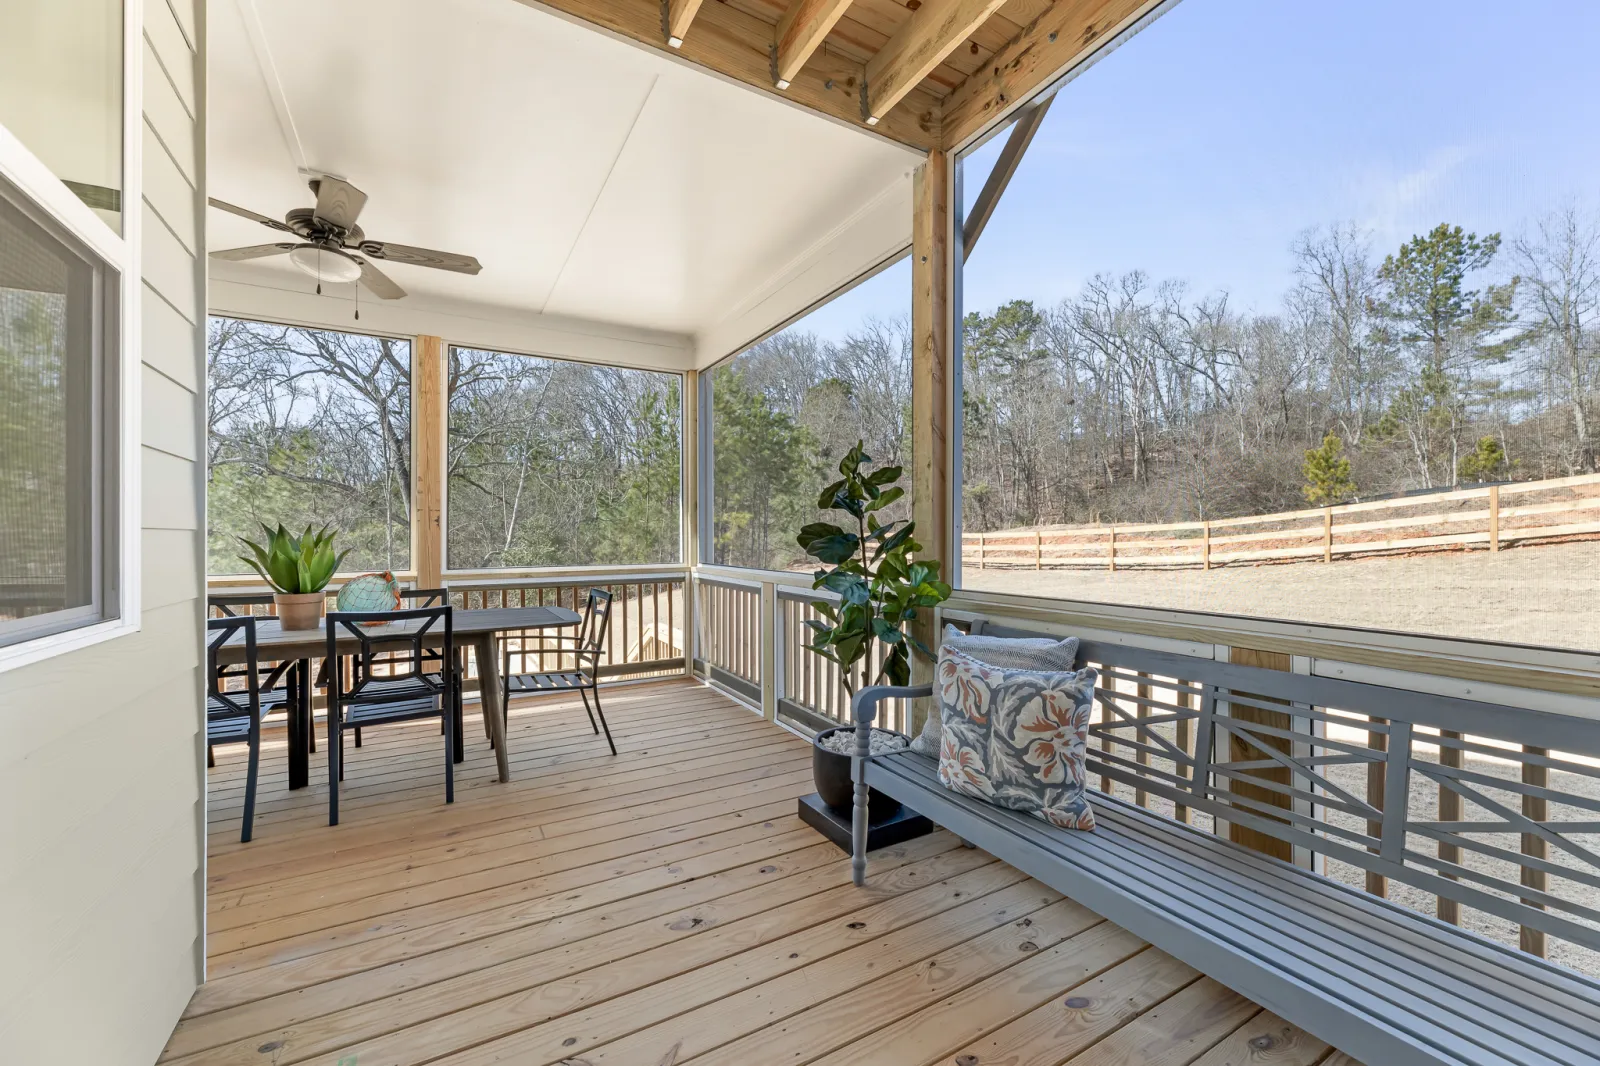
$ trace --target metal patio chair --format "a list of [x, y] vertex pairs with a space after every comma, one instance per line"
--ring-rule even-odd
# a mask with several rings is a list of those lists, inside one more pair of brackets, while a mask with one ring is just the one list
[[[460, 735], [458, 688], [456, 682], [453, 607], [445, 605], [376, 612], [333, 612], [327, 615], [327, 661], [332, 664], [327, 688], [329, 735], [330, 825], [338, 825], [339, 782], [343, 779], [343, 730], [436, 717], [444, 718], [446, 803], [454, 803], [454, 764], [461, 759], [455, 739]], [[341, 655], [336, 649], [341, 630], [357, 639], [361, 650], [355, 655]], [[383, 632], [367, 628], [366, 624], [385, 624]], [[416, 623], [399, 634], [391, 627]], [[427, 646], [436, 639], [440, 646]]]
[[[215, 766], [211, 748], [220, 743], [247, 743], [249, 747], [241, 836], [241, 842], [248, 843], [252, 837], [261, 743], [261, 720], [266, 712], [260, 697], [260, 666], [257, 659], [255, 619], [247, 615], [207, 620], [208, 687], [207, 692], [206, 735], [209, 766]], [[246, 660], [240, 664], [218, 665], [218, 652], [222, 646], [242, 631]], [[228, 688], [229, 681], [243, 681], [243, 688]]]
[[[597, 735], [603, 729], [610, 752], [615, 755], [616, 749], [603, 713], [599, 692], [599, 661], [608, 631], [612, 604], [612, 593], [592, 587], [588, 593], [583, 617], [578, 634], [541, 637], [541, 642], [555, 642], [554, 651], [573, 658], [575, 669], [544, 672], [513, 674], [510, 666], [511, 652], [509, 639], [502, 641], [503, 706], [508, 723], [511, 695], [577, 691], [583, 700], [593, 730]], [[529, 651], [524, 647], [521, 652], [525, 662]]]

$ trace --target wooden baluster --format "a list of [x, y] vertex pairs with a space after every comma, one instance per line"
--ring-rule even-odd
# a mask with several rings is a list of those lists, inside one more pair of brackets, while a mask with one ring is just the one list
[[[1151, 688], [1148, 684], [1141, 683], [1136, 686], [1136, 695], [1140, 700], [1136, 712], [1136, 718], [1141, 720], [1149, 717], [1150, 713], [1148, 705], [1142, 701], [1150, 698]], [[1142, 808], [1147, 806], [1147, 791], [1141, 787], [1135, 790], [1135, 803]], [[1141, 727], [1135, 731], [1135, 741], [1142, 745], [1149, 745], [1146, 729]], [[1148, 752], [1141, 750], [1136, 753], [1136, 762], [1143, 766], [1148, 766], [1150, 758]], [[1147, 672], [1141, 671], [1137, 674], [1142, 679], [1150, 676]]]
[[[1442, 822], [1461, 822], [1463, 815], [1463, 805], [1461, 796], [1440, 784], [1438, 791], [1438, 819]], [[1459, 769], [1464, 765], [1463, 751], [1459, 748], [1447, 746], [1443, 741], [1461, 739], [1461, 733], [1450, 731], [1440, 731], [1441, 742], [1439, 746], [1439, 762], [1441, 766]], [[1453, 924], [1460, 924], [1460, 904], [1455, 900], [1438, 896], [1436, 913], [1440, 920]], [[1461, 848], [1457, 845], [1439, 841], [1437, 848], [1438, 857], [1443, 861], [1460, 864], [1461, 860]], [[1447, 879], [1457, 880], [1449, 874], [1441, 874]]]
[[[1367, 803], [1381, 813], [1385, 807], [1385, 778], [1386, 765], [1384, 760], [1369, 762], [1367, 769]], [[1368, 870], [1365, 875], [1365, 888], [1370, 894], [1386, 898], [1388, 893], [1387, 876]], [[1387, 753], [1388, 748], [1388, 734], [1368, 729], [1368, 747], [1375, 751]], [[1368, 821], [1366, 828], [1368, 835], [1374, 838], [1380, 838], [1382, 833], [1382, 819]], [[1380, 718], [1368, 718], [1371, 725], [1385, 726], [1389, 723]], [[1372, 846], [1369, 851], [1376, 854], [1379, 849]]]
[[[1543, 931], [1523, 925], [1520, 929], [1519, 943], [1522, 950], [1542, 958], [1547, 954], [1546, 935]], [[1549, 819], [1548, 801], [1541, 797], [1525, 795], [1522, 802], [1522, 814], [1532, 821], [1542, 823]], [[1548, 857], [1548, 843], [1537, 835], [1525, 833], [1521, 835], [1521, 853], [1532, 858], [1545, 861]], [[1524, 761], [1522, 768], [1522, 780], [1524, 784], [1542, 789], [1548, 787], [1548, 767]], [[1539, 891], [1548, 889], [1548, 874], [1542, 870], [1523, 865], [1521, 872], [1521, 883], [1526, 887]], [[1548, 757], [1549, 749], [1523, 745], [1525, 756]], [[1524, 899], [1523, 904], [1544, 910], [1544, 904]]]
[[[1192, 755], [1192, 719], [1184, 718], [1176, 722], [1175, 742], [1180, 751]], [[1186, 824], [1190, 824], [1192, 819], [1190, 807], [1176, 802], [1173, 810], [1175, 819]], [[1180, 708], [1189, 709], [1193, 706], [1191, 693], [1186, 692], [1177, 692], [1175, 702]], [[1174, 769], [1178, 776], [1188, 778], [1191, 768], [1177, 764]], [[1189, 684], [1181, 680], [1175, 679], [1177, 684]]]
[[[1114, 734], [1110, 728], [1117, 719], [1106, 704], [1115, 702], [1115, 696], [1118, 690], [1118, 682], [1114, 679], [1106, 679], [1101, 685], [1110, 692], [1105, 702], [1099, 702], [1100, 721], [1105, 730], [1102, 736], [1101, 751], [1108, 756], [1114, 753], [1116, 744], [1113, 738]], [[1103, 770], [1100, 781], [1100, 790], [1108, 796], [1114, 795], [1112, 780]], [[1109, 765], [1109, 760], [1105, 760], [1102, 765]], [[1104, 666], [1100, 667], [1104, 678]]]

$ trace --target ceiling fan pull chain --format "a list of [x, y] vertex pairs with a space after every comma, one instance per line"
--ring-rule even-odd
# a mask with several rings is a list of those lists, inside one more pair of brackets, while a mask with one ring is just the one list
[[354, 319], [359, 322], [360, 318], [359, 309], [359, 293], [361, 287], [359, 283], [354, 286], [354, 296], [355, 308]]

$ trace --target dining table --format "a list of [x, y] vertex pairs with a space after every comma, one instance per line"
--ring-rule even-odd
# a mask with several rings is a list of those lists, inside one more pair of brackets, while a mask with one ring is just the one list
[[[575, 626], [582, 622], [578, 611], [558, 606], [526, 606], [454, 610], [452, 618], [453, 639], [458, 647], [473, 647], [477, 666], [481, 708], [496, 757], [499, 781], [510, 781], [509, 759], [496, 640], [499, 634], [515, 631], [551, 629]], [[309, 780], [309, 759], [312, 724], [312, 660], [328, 655], [326, 620], [313, 629], [285, 630], [276, 617], [257, 617], [256, 644], [258, 662], [295, 662], [289, 673], [289, 788], [304, 788]], [[364, 627], [366, 634], [379, 640], [387, 636], [404, 639], [424, 623], [415, 619]], [[246, 654], [242, 630], [218, 649], [217, 660], [224, 665], [244, 662]], [[359, 653], [360, 641], [341, 626], [335, 638], [338, 653]], [[443, 643], [443, 632], [436, 627], [423, 640], [432, 647]]]

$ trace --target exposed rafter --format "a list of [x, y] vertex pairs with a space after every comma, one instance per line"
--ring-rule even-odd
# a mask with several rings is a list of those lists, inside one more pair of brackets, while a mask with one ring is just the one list
[[[660, 0], [521, 0], [529, 5], [557, 11], [653, 49], [668, 53], [769, 94], [775, 91], [772, 75], [775, 25], [722, 2], [702, 4], [693, 22], [693, 32], [672, 50], [663, 38]], [[860, 105], [865, 66], [828, 48], [818, 48], [782, 96], [794, 103], [855, 127], [867, 127]], [[925, 150], [940, 145], [939, 100], [934, 94], [918, 87], [893, 112], [876, 125], [875, 132], [899, 143]]]
[[850, 5], [853, 0], [792, 0], [779, 22], [775, 34], [774, 80], [778, 89], [787, 89], [811, 56], [820, 46]]
[[1101, 46], [1167, 0], [1056, 0], [951, 94], [944, 102], [943, 119], [944, 145], [955, 149], [1005, 115], [1017, 103], [1094, 54]]
[[963, 224], [962, 257], [965, 262], [987, 224], [1049, 109], [1055, 96], [1051, 95], [1031, 104], [1019, 114], [1010, 135]]
[[867, 64], [867, 123], [876, 124], [997, 10], [1006, 0], [926, 0]]
[[663, 29], [668, 45], [673, 48], [680, 48], [696, 15], [700, 9], [702, 0], [661, 0], [663, 25]]

